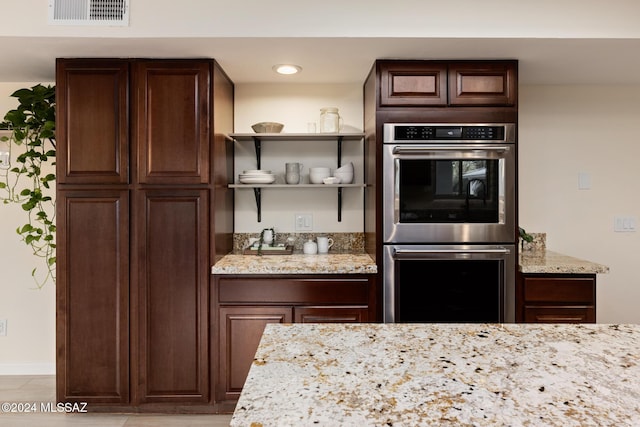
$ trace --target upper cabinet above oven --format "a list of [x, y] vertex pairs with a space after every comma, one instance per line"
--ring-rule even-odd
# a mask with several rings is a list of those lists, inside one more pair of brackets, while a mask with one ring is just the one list
[[448, 107], [482, 106], [511, 107], [517, 104], [517, 61], [439, 61], [417, 60], [378, 60], [377, 64], [380, 83], [379, 107]]

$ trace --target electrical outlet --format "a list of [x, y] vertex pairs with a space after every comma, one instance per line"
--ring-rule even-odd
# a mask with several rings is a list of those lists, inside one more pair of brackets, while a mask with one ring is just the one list
[[296, 213], [295, 216], [295, 231], [313, 231], [313, 215], [309, 213]]
[[7, 319], [0, 319], [0, 336], [6, 336], [7, 334]]

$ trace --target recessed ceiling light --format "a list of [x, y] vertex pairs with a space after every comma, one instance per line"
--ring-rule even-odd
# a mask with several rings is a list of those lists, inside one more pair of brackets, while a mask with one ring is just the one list
[[295, 74], [301, 71], [303, 69], [300, 66], [291, 64], [277, 64], [272, 67], [272, 69], [276, 72], [280, 74], [288, 75]]

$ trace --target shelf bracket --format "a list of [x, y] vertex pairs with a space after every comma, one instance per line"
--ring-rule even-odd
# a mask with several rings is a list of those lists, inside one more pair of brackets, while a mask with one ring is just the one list
[[261, 169], [261, 141], [259, 137], [255, 136], [253, 138], [254, 142], [256, 157], [257, 170]]
[[256, 202], [257, 212], [257, 222], [261, 222], [261, 188], [257, 187], [253, 189]]
[[338, 222], [341, 222], [342, 220], [342, 192], [343, 188], [339, 186], [338, 191]]
[[[337, 143], [337, 168], [341, 167], [342, 157], [342, 152], [343, 136], [338, 136]], [[341, 222], [342, 218], [342, 187], [338, 187], [338, 222]]]

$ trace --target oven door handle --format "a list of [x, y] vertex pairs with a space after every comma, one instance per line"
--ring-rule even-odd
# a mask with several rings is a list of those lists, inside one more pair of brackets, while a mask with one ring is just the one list
[[495, 152], [500, 153], [506, 152], [510, 150], [510, 146], [504, 145], [481, 146], [473, 145], [416, 145], [414, 146], [394, 146], [392, 150], [393, 154], [422, 154], [426, 152], [441, 151], [459, 151], [463, 150]]
[[508, 248], [498, 247], [497, 248], [479, 249], [393, 249], [393, 257], [397, 259], [422, 257], [426, 255], [445, 254], [461, 255], [494, 254], [508, 254], [511, 252]]

